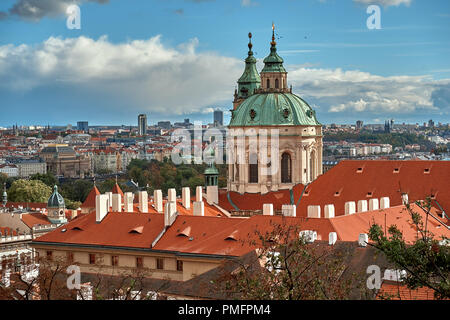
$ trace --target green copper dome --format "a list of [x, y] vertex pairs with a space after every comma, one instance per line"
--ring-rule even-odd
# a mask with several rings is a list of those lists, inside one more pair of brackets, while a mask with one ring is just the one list
[[232, 112], [232, 118], [229, 125], [231, 127], [254, 126], [268, 126], [291, 125], [321, 125], [316, 118], [315, 111], [302, 99], [296, 95], [291, 93], [280, 93], [274, 92], [272, 93], [261, 93], [255, 94], [245, 100], [237, 109]]
[[249, 32], [249, 41], [248, 48], [249, 46], [248, 56], [245, 60], [245, 69], [242, 75], [238, 81], [238, 90], [237, 94], [239, 98], [246, 98], [251, 95], [252, 95], [254, 90], [260, 87], [261, 79], [259, 74], [256, 68], [256, 58], [253, 56], [251, 40], [252, 35]]
[[48, 201], [47, 208], [58, 208], [65, 207], [65, 202], [63, 197], [57, 191], [58, 188], [55, 184], [53, 192]]

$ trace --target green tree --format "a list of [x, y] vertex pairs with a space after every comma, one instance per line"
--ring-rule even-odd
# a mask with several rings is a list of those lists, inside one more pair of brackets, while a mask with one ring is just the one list
[[30, 176], [30, 180], [39, 180], [41, 181], [51, 188], [58, 183], [58, 181], [54, 175], [52, 173], [48, 172], [45, 174], [41, 174], [37, 173], [33, 175]]
[[431, 203], [431, 198], [427, 197], [426, 201], [416, 201], [416, 206], [425, 213], [425, 222], [421, 215], [408, 204], [406, 206], [406, 211], [410, 215], [412, 223], [418, 234], [417, 240], [411, 244], [406, 242], [401, 231], [395, 225], [391, 225], [388, 229], [387, 235], [383, 232], [383, 228], [379, 224], [374, 224], [370, 227], [369, 234], [369, 239], [374, 242], [372, 245], [385, 254], [389, 261], [395, 264], [398, 269], [405, 270], [407, 274], [404, 280], [409, 289], [414, 289], [421, 287], [427, 287], [434, 290], [435, 297], [439, 299], [450, 298], [450, 254], [449, 239], [444, 237], [440, 240], [435, 238], [433, 234], [428, 229], [428, 220], [433, 218], [430, 217]]
[[9, 201], [14, 202], [47, 202], [49, 198], [52, 193], [52, 189], [40, 180], [26, 180], [20, 179], [13, 182], [13, 183], [8, 191], [8, 197]]

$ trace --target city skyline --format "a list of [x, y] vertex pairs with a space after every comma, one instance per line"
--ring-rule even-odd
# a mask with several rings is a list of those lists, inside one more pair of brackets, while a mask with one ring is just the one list
[[[395, 119], [396, 123], [420, 123], [432, 119], [436, 122], [448, 123], [450, 119], [450, 66], [447, 58], [450, 47], [448, 40], [450, 5], [443, 0], [429, 4], [418, 0], [376, 1], [381, 7], [381, 30], [369, 30], [366, 25], [368, 1], [358, 0], [341, 2], [312, 0], [303, 2], [286, 1], [279, 4], [286, 10], [269, 10], [272, 3], [265, 1], [238, 1], [223, 3], [212, 1], [139, 2], [131, 6], [122, 1], [79, 1], [81, 12], [81, 30], [71, 30], [66, 27], [65, 2], [48, 1], [48, 6], [40, 8], [38, 2], [9, 0], [0, 5], [0, 23], [4, 32], [0, 34], [0, 91], [2, 115], [0, 126], [48, 124], [65, 125], [83, 120], [100, 125], [135, 125], [137, 114], [148, 114], [154, 124], [165, 119], [175, 123], [186, 118], [210, 124], [213, 110], [220, 108], [224, 113], [224, 124], [229, 124], [234, 88], [244, 66], [249, 30], [253, 35], [252, 42], [259, 72], [262, 67], [262, 59], [268, 54], [272, 20], [275, 24], [279, 54], [283, 57], [293, 90], [312, 105], [323, 124], [337, 123], [352, 124], [359, 120], [369, 123], [382, 123], [387, 119]], [[24, 5], [28, 2], [38, 8], [34, 13]]]

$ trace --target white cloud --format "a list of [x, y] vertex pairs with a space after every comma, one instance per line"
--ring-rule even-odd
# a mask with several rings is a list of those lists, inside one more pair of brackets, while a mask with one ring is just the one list
[[393, 114], [409, 114], [420, 111], [436, 112], [443, 108], [449, 110], [448, 100], [438, 107], [435, 102], [436, 98], [434, 94], [437, 90], [450, 87], [450, 79], [444, 80], [434, 80], [427, 76], [396, 76], [384, 77], [356, 70], [346, 71], [339, 69], [296, 68], [290, 71], [288, 80], [294, 85], [294, 90], [304, 97], [307, 102], [310, 98], [315, 104], [328, 106], [327, 110], [332, 113]]
[[377, 4], [381, 5], [385, 7], [394, 6], [399, 6], [403, 4], [407, 6], [408, 6], [411, 4], [412, 0], [353, 0], [354, 2], [363, 4], [368, 5]]
[[210, 52], [196, 53], [198, 40], [194, 39], [175, 48], [170, 48], [162, 45], [160, 35], [146, 40], [135, 40], [130, 42], [116, 44], [112, 43], [104, 36], [96, 40], [81, 36], [65, 39], [52, 37], [37, 46], [22, 45], [18, 46], [8, 45], [0, 47], [0, 88], [27, 93], [42, 87], [58, 90], [68, 90], [68, 97], [73, 89], [101, 98], [125, 101], [131, 110], [146, 110], [169, 114], [181, 114], [202, 111], [203, 107], [222, 101], [228, 101], [232, 95], [235, 82], [242, 71], [243, 63], [237, 59], [225, 57]]

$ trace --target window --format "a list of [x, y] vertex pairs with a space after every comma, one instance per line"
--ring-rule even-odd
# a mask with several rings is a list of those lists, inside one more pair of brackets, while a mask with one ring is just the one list
[[96, 259], [95, 254], [89, 254], [89, 264], [94, 264], [96, 263]]
[[52, 259], [52, 251], [48, 251], [46, 252], [47, 260], [51, 261]]
[[164, 259], [162, 258], [157, 258], [157, 269], [161, 269], [160, 270], [164, 269]]
[[250, 162], [249, 167], [249, 183], [258, 183], [258, 167], [257, 158], [256, 154], [251, 154], [249, 158]]
[[275, 79], [275, 88], [277, 88], [278, 90], [279, 86], [279, 80], [277, 79]]
[[179, 260], [177, 260], [177, 271], [183, 271], [183, 261]]
[[119, 258], [118, 256], [111, 256], [111, 265], [114, 266], [118, 266]]
[[270, 79], [267, 79], [267, 83], [266, 87], [269, 88], [270, 88]]
[[141, 257], [136, 257], [136, 267], [139, 268], [143, 268], [143, 258]]
[[284, 153], [282, 154], [281, 163], [281, 182], [284, 183], [291, 183], [292, 181], [291, 174], [292, 170], [291, 165], [291, 158], [289, 154], [288, 153]]
[[72, 263], [74, 260], [74, 256], [73, 252], [67, 252], [67, 262]]

